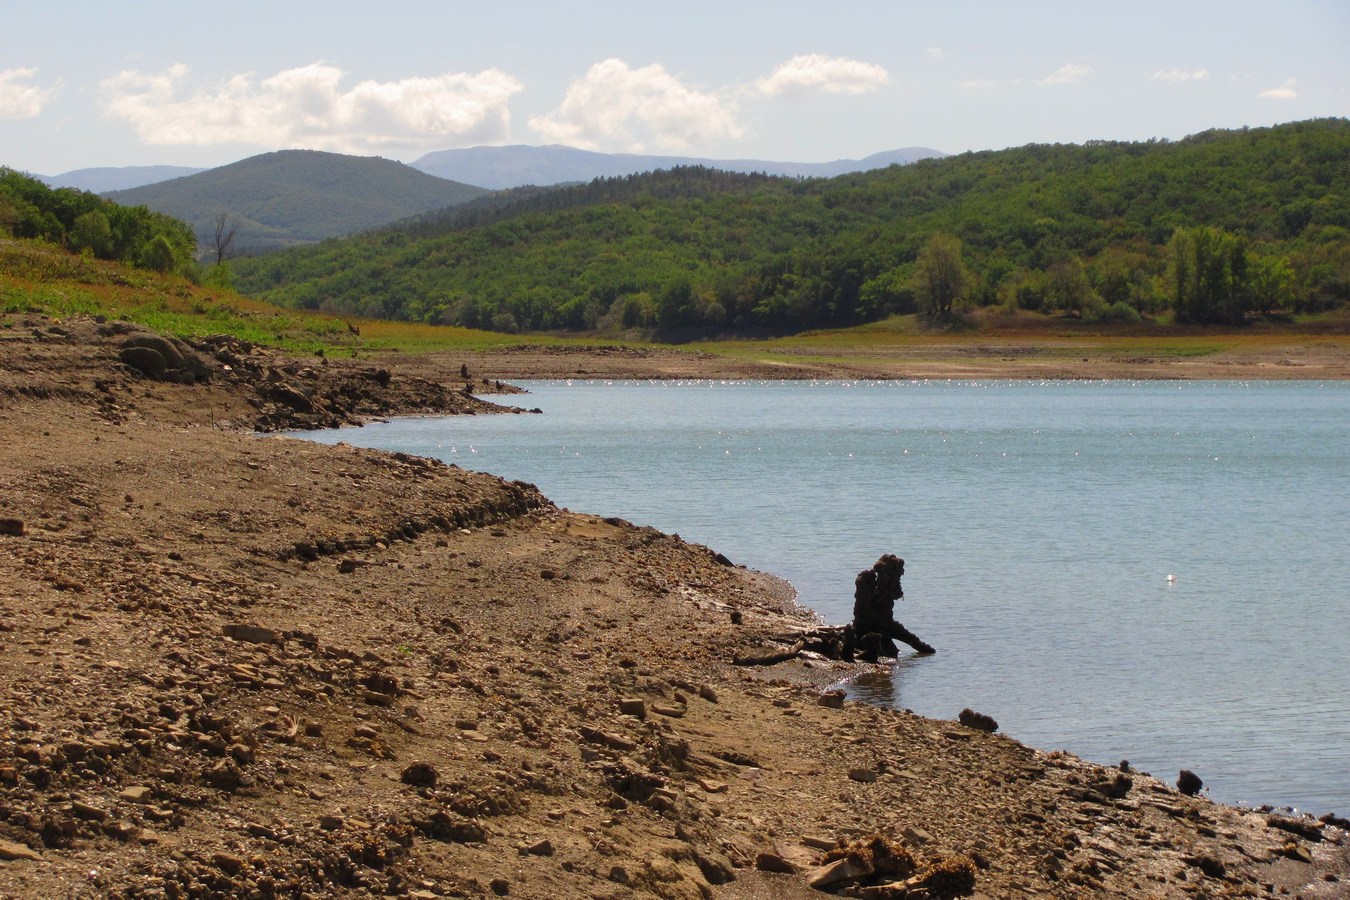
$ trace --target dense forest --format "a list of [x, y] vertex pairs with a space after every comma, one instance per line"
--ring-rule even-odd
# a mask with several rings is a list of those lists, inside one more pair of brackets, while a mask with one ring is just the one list
[[102, 259], [116, 260], [142, 268], [198, 274], [194, 258], [198, 242], [186, 223], [141, 206], [121, 206], [92, 193], [70, 188], [51, 188], [39, 180], [0, 166], [0, 236], [41, 240]]
[[1332, 119], [1237, 131], [1209, 131], [1178, 141], [1041, 145], [956, 156], [823, 180], [800, 180], [687, 168], [592, 182], [573, 188], [508, 192], [352, 238], [232, 263], [238, 288], [286, 305], [366, 316], [453, 323], [502, 331], [651, 328], [665, 335], [769, 333], [858, 323], [908, 311], [950, 316], [971, 305], [996, 305], [1078, 317], [1134, 319], [1168, 313], [1180, 321], [1239, 324], [1256, 316], [1312, 313], [1350, 301], [1350, 120]]

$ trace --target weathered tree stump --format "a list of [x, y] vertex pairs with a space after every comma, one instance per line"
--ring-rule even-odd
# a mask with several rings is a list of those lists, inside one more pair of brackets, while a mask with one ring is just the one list
[[892, 657], [898, 655], [895, 640], [903, 642], [922, 654], [936, 653], [934, 648], [915, 635], [894, 619], [894, 602], [904, 597], [900, 579], [904, 573], [904, 561], [892, 554], [885, 554], [868, 570], [861, 572], [855, 580], [855, 597], [852, 626], [854, 644], [859, 656], [872, 663], [882, 656]]
[[904, 598], [900, 580], [904, 572], [904, 561], [892, 554], [885, 554], [869, 569], [859, 573], [855, 581], [855, 599], [852, 623], [842, 626], [827, 626], [774, 638], [774, 642], [789, 646], [736, 654], [734, 664], [751, 666], [776, 664], [793, 658], [803, 651], [811, 651], [832, 659], [851, 661], [858, 659], [873, 663], [884, 657], [895, 657], [899, 652], [895, 642], [900, 641], [922, 654], [934, 654], [936, 650], [893, 618], [895, 601]]

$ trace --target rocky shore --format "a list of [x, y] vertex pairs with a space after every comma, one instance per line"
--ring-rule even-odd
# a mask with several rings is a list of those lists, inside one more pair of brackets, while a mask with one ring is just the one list
[[1090, 897], [1345, 897], [1350, 858], [1344, 823], [1228, 807], [1176, 790], [1175, 780], [1027, 747], [967, 715], [968, 725], [856, 704], [822, 688], [858, 670], [805, 653], [771, 667], [732, 664], [818, 625], [772, 578], [739, 568], [709, 549], [631, 523], [560, 510], [534, 489], [425, 459], [251, 433], [352, 423], [374, 415], [484, 413], [491, 407], [465, 389], [457, 361], [439, 373], [349, 360], [293, 359], [224, 339], [179, 344], [119, 323], [0, 316], [0, 759], [0, 897], [523, 897], [527, 898]]

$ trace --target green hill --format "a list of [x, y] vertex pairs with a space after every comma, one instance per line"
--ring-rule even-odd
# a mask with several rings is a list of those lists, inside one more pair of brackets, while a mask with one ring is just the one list
[[212, 241], [216, 217], [225, 212], [236, 226], [235, 251], [255, 253], [361, 231], [424, 212], [464, 202], [486, 194], [488, 190], [428, 175], [398, 162], [375, 157], [357, 157], [307, 150], [290, 150], [264, 154], [190, 176], [105, 194], [122, 205], [142, 205], [190, 223], [204, 248]]
[[1204, 132], [1180, 141], [1040, 145], [950, 157], [824, 180], [798, 180], [685, 168], [549, 191], [509, 192], [376, 232], [236, 264], [235, 283], [243, 290], [282, 304], [347, 313], [517, 330], [656, 328], [666, 334], [780, 332], [869, 321], [921, 308], [920, 254], [936, 234], [956, 237], [966, 272], [964, 301], [1070, 314], [1139, 317], [1177, 306], [1184, 318], [1190, 297], [1176, 298], [1177, 260], [1195, 290], [1244, 295], [1237, 312], [1299, 313], [1350, 301], [1350, 120], [1330, 119], [1252, 130]]

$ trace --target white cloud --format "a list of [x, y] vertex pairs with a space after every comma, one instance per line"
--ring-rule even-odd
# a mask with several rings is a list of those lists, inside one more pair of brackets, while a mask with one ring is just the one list
[[1153, 74], [1152, 79], [1177, 83], [1198, 80], [1207, 80], [1210, 76], [1208, 69], [1188, 70], [1173, 70], [1159, 70]]
[[686, 86], [657, 63], [636, 70], [620, 59], [613, 58], [594, 64], [583, 77], [572, 81], [561, 105], [551, 113], [530, 119], [529, 125], [545, 140], [587, 149], [620, 147], [637, 153], [651, 149], [684, 150], [700, 139], [739, 138], [743, 132], [735, 117], [737, 110], [733, 101]]
[[227, 143], [286, 147], [297, 146], [351, 153], [370, 152], [384, 148], [431, 149], [451, 144], [498, 142], [509, 137], [509, 98], [523, 88], [515, 78], [499, 70], [408, 78], [392, 82], [362, 81], [344, 92], [340, 86], [344, 73], [339, 68], [322, 62], [286, 70], [260, 81], [253, 73], [240, 74], [211, 87], [188, 87], [189, 68], [180, 64], [158, 74], [126, 70], [102, 82], [107, 113], [130, 122], [143, 142], [160, 145], [209, 145]]
[[1283, 100], [1296, 99], [1298, 95], [1294, 87], [1297, 80], [1291, 77], [1280, 87], [1269, 89], [1259, 92], [1257, 96], [1261, 98]]
[[932, 58], [943, 58], [945, 55], [945, 48], [938, 46], [934, 46], [932, 47], [928, 47], [925, 51], [926, 55]]
[[841, 57], [828, 57], [818, 54], [798, 55], [781, 64], [768, 76], [757, 81], [754, 86], [763, 95], [795, 94], [815, 90], [832, 93], [859, 94], [878, 89], [889, 81], [889, 74], [881, 66]]
[[1080, 64], [1069, 63], [1061, 67], [1040, 81], [1042, 85], [1072, 84], [1093, 72], [1092, 67]]
[[35, 117], [40, 114], [43, 108], [55, 95], [59, 87], [59, 81], [47, 89], [26, 83], [36, 75], [37, 70], [32, 68], [14, 68], [0, 71], [0, 119], [21, 119]]
[[959, 88], [965, 90], [982, 91], [995, 89], [998, 85], [995, 81], [987, 80], [980, 80], [970, 80], [962, 82], [958, 85]]

